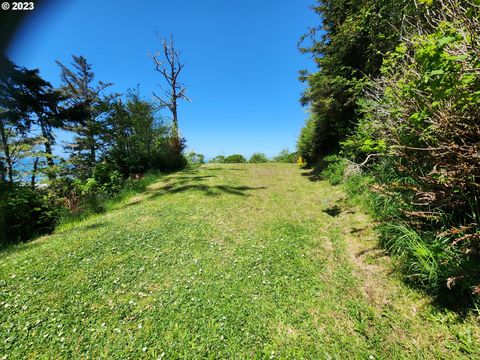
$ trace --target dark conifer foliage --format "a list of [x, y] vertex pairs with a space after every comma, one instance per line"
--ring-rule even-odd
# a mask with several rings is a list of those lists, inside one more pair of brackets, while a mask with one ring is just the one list
[[[164, 122], [159, 113], [159, 106], [142, 98], [138, 89], [124, 96], [107, 92], [112, 84], [96, 80], [91, 64], [83, 56], [73, 56], [71, 67], [57, 62], [60, 69], [61, 87], [56, 89], [40, 76], [39, 70], [20, 67], [5, 58], [1, 58], [0, 71], [0, 185], [1, 189], [0, 210], [0, 243], [22, 241], [52, 229], [58, 218], [85, 212], [102, 211], [106, 197], [117, 194], [129, 177], [138, 178], [149, 171], [168, 171], [180, 169], [187, 164], [182, 152], [186, 142], [179, 137], [177, 123], [170, 125]], [[56, 136], [60, 129], [71, 134], [73, 142], [65, 146], [70, 156], [66, 159], [60, 156]]]
[[384, 55], [399, 43], [404, 19], [417, 10], [413, 1], [406, 0], [386, 1], [373, 1], [328, 0], [320, 1], [313, 8], [321, 20], [321, 25], [312, 28], [299, 42], [300, 51], [312, 56], [319, 70], [313, 73], [300, 71], [300, 80], [309, 85], [301, 98], [301, 104], [310, 106], [312, 115], [302, 132], [298, 146], [302, 157], [311, 164], [315, 162], [322, 156], [339, 150], [340, 143], [352, 132], [357, 122], [357, 101], [361, 96], [365, 83], [365, 79], [379, 74]]
[[75, 167], [75, 171], [82, 177], [87, 177], [91, 175], [98, 158], [98, 151], [101, 150], [101, 136], [104, 131], [104, 119], [111, 101], [116, 95], [106, 95], [105, 90], [113, 84], [100, 81], [96, 82], [94, 73], [91, 66], [83, 56], [78, 56], [72, 55], [73, 61], [70, 68], [57, 61], [57, 63], [61, 70], [62, 92], [66, 98], [68, 105], [77, 109], [76, 118], [69, 119], [67, 129], [75, 133], [75, 138], [73, 143], [69, 145], [69, 149], [72, 153], [71, 160]]

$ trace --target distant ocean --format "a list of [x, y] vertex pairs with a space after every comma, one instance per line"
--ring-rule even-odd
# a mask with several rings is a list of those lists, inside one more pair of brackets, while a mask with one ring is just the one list
[[[15, 172], [16, 170], [15, 178], [19, 181], [27, 183], [30, 183], [34, 165], [35, 158], [31, 157], [21, 159], [21, 160], [15, 164]], [[40, 183], [44, 182], [47, 178], [45, 174], [40, 171], [46, 167], [46, 162], [44, 158], [40, 158], [38, 164], [38, 168], [39, 170], [36, 175], [36, 183]], [[53, 160], [58, 163], [60, 161], [57, 159]]]

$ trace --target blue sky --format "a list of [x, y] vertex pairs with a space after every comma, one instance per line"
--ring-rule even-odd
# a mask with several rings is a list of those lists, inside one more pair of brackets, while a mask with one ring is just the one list
[[309, 8], [315, 0], [222, 0], [128, 1], [71, 0], [49, 2], [44, 8], [38, 5], [33, 14], [23, 25], [8, 52], [11, 59], [21, 66], [40, 69], [42, 76], [55, 86], [59, 85], [59, 70], [54, 60], [69, 64], [72, 54], [83, 55], [92, 63], [97, 79], [115, 83], [111, 90], [123, 93], [139, 84], [143, 96], [150, 99], [161, 78], [153, 69], [152, 60], [146, 55], [161, 46], [155, 32], [165, 36], [173, 35], [185, 65], [182, 81], [186, 84], [191, 103], [181, 102], [179, 113], [179, 124], [182, 134], [187, 140], [188, 147], [209, 157], [219, 154], [241, 153], [247, 156], [259, 150], [272, 157], [285, 147], [294, 150], [297, 136], [307, 116], [306, 109], [301, 107], [298, 100], [304, 87], [298, 80], [298, 71], [305, 68], [312, 69], [313, 61], [298, 52], [296, 44], [300, 36], [311, 26], [318, 24], [319, 19]]

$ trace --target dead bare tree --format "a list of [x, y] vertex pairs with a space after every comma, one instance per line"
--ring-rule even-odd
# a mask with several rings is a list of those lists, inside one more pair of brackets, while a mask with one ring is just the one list
[[163, 95], [153, 94], [155, 98], [159, 101], [161, 107], [168, 108], [171, 113], [173, 126], [174, 136], [179, 137], [178, 126], [178, 100], [182, 99], [189, 101], [188, 97], [186, 95], [186, 89], [183, 84], [179, 82], [179, 76], [184, 66], [184, 64], [180, 62], [179, 52], [175, 49], [174, 44], [173, 36], [170, 36], [168, 43], [166, 38], [160, 38], [162, 42], [163, 51], [158, 51], [158, 49], [154, 55], [151, 55], [155, 65], [155, 70], [161, 74], [166, 82], [167, 88], [159, 85], [163, 93]]

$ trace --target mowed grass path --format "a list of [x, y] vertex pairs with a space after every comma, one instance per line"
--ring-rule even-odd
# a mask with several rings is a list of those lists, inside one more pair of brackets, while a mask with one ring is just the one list
[[[347, 206], [342, 189], [323, 182], [310, 182], [296, 166], [287, 164], [208, 165], [161, 178], [143, 193], [117, 204], [112, 211], [89, 219], [28, 244], [0, 253], [0, 359], [53, 358], [155, 358], [225, 358], [355, 359], [404, 358], [480, 358], [478, 321], [472, 316], [461, 319], [453, 313], [435, 308], [429, 299], [404, 285], [393, 270], [390, 260], [377, 248], [371, 222], [360, 210]], [[338, 206], [339, 214], [333, 217], [323, 211]]]

